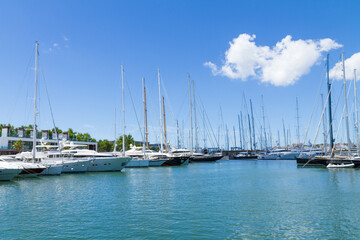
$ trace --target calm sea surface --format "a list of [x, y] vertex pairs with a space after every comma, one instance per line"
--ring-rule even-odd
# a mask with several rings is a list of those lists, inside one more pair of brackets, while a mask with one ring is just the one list
[[290, 239], [360, 239], [360, 170], [351, 169], [297, 168], [295, 161], [231, 161], [191, 164], [185, 167], [167, 167], [140, 169], [127, 169], [122, 173], [98, 173], [74, 174], [17, 181], [0, 184], [0, 239], [122, 239], [126, 238], [137, 239]]

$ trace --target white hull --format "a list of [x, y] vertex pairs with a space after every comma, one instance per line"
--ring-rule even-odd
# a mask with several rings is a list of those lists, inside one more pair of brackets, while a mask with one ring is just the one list
[[52, 164], [54, 165], [48, 164], [43, 164], [47, 167], [46, 168], [40, 175], [60, 175], [62, 173], [63, 165], [61, 164]]
[[158, 167], [165, 163], [166, 160], [149, 160], [149, 167]]
[[131, 159], [132, 158], [113, 157], [115, 158], [107, 157], [99, 157], [101, 158], [96, 158], [92, 160], [88, 167], [87, 171], [90, 172], [105, 172], [116, 171], [120, 171], [128, 164]]
[[296, 160], [296, 159], [299, 155], [299, 153], [290, 153], [288, 154], [284, 154], [280, 155], [279, 159], [282, 160]]
[[353, 168], [355, 166], [354, 163], [346, 164], [343, 163], [339, 164], [335, 164], [329, 163], [327, 166], [327, 168]]
[[0, 181], [9, 181], [11, 180], [16, 176], [23, 170], [21, 169], [6, 169], [0, 168]]
[[125, 167], [128, 168], [134, 168], [145, 167], [149, 167], [149, 160], [133, 159], [132, 158]]
[[66, 160], [63, 165], [62, 172], [63, 173], [83, 173], [87, 172], [87, 170], [90, 164], [91, 160], [76, 160], [72, 161], [70, 160]]

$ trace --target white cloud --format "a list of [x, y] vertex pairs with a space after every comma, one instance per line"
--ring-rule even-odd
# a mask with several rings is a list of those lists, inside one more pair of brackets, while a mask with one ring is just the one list
[[[354, 69], [357, 69], [357, 79], [359, 79], [360, 75], [359, 76], [360, 70], [360, 52], [354, 54], [349, 58], [345, 60], [345, 76], [347, 80], [353, 80], [354, 78]], [[334, 78], [338, 80], [343, 80], [343, 68], [342, 61], [337, 62], [335, 65], [330, 71], [330, 78]]]
[[53, 46], [54, 47], [58, 47], [58, 43], [54, 43]]
[[231, 41], [229, 49], [225, 53], [225, 62], [219, 69], [213, 62], [207, 62], [203, 65], [209, 67], [214, 75], [222, 75], [234, 79], [240, 79], [244, 81], [250, 78], [260, 79], [261, 82], [268, 83], [278, 86], [285, 86], [294, 84], [300, 77], [309, 72], [311, 67], [316, 63], [321, 56], [323, 52], [341, 47], [341, 45], [329, 38], [317, 40], [292, 40], [292, 36], [288, 35], [274, 46], [272, 48], [268, 46], [257, 46], [254, 41], [257, 36], [246, 34], [241, 34]]
[[69, 39], [65, 36], [63, 36], [64, 41], [68, 41]]

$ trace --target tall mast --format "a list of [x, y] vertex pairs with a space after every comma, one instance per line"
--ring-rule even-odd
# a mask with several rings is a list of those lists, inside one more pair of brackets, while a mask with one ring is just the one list
[[203, 137], [204, 145], [204, 149], [206, 149], [206, 128], [205, 123], [206, 125], [205, 118], [206, 120], [205, 115], [205, 110], [203, 110]]
[[123, 137], [122, 142], [123, 156], [125, 156], [125, 126], [126, 128], [125, 121], [125, 111], [124, 94], [124, 68], [122, 64], [121, 66], [122, 82], [122, 104], [123, 120]]
[[166, 126], [165, 112], [165, 108], [164, 97], [162, 98], [163, 106], [163, 114], [164, 128], [164, 132], [165, 148], [165, 153], [167, 153], [167, 141]]
[[196, 109], [195, 90], [194, 83], [194, 79], [192, 82], [193, 98], [194, 115], [195, 131], [195, 152], [199, 151], [198, 150], [198, 129], [197, 122]]
[[117, 136], [116, 129], [116, 108], [114, 108], [114, 152], [116, 152], [116, 134]]
[[180, 148], [179, 135], [179, 127], [178, 120], [176, 120], [177, 132], [177, 148]]
[[[249, 128], [249, 132], [250, 146], [250, 150], [253, 150], [252, 139], [251, 128], [250, 117], [248, 113], [248, 120]], [[256, 150], [255, 148], [254, 150]]]
[[354, 69], [354, 89], [355, 105], [355, 124], [356, 136], [357, 146], [358, 156], [360, 153], [360, 148], [359, 141], [360, 143], [359, 136], [359, 127], [358, 114], [357, 97], [357, 85], [356, 80], [357, 82], [356, 75], [356, 69]]
[[37, 42], [35, 42], [35, 77], [34, 96], [34, 113], [33, 132], [33, 161], [35, 161], [36, 155], [36, 143], [37, 133], [36, 124], [37, 110], [37, 78], [38, 52], [38, 47], [39, 43]]
[[143, 89], [144, 93], [143, 96], [144, 112], [144, 136], [142, 140], [143, 140], [143, 145], [142, 150], [143, 148], [143, 157], [145, 161], [146, 158], [146, 154], [145, 156], [146, 148], [146, 105], [145, 100], [146, 102], [145, 97], [145, 81], [143, 76], [142, 81]]
[[328, 104], [329, 122], [329, 129], [330, 145], [330, 149], [332, 157], [334, 155], [333, 150], [333, 143], [334, 141], [333, 136], [332, 119], [331, 101], [331, 85], [329, 77], [329, 54], [327, 54], [327, 79], [328, 97]]
[[[324, 134], [323, 132], [324, 138], [324, 152], [327, 152], [327, 134], [326, 123], [326, 119], [324, 114], [323, 121], [323, 130]], [[323, 112], [324, 110], [324, 105], [323, 94], [321, 94], [322, 106]]]
[[297, 118], [296, 116], [297, 120], [297, 141], [299, 145], [300, 143], [300, 131], [299, 116], [299, 110], [298, 103], [298, 99], [296, 96], [296, 108]]
[[240, 113], [240, 117], [241, 125], [242, 133], [242, 137], [243, 149], [247, 148], [246, 147], [245, 135], [245, 131], [243, 121], [243, 115], [241, 110]]
[[346, 123], [346, 132], [347, 136], [348, 150], [348, 155], [350, 155], [351, 146], [351, 142], [350, 138], [349, 129], [348, 110], [347, 101], [346, 81], [345, 72], [344, 53], [345, 52], [342, 52], [342, 56], [343, 70], [343, 77], [344, 89], [345, 105]]
[[237, 147], [236, 140], [235, 127], [234, 125], [233, 127], [234, 139], [235, 149]]
[[284, 140], [285, 146], [287, 149], [288, 142], [287, 144], [286, 132], [285, 128], [284, 119], [282, 119], [283, 125]]
[[241, 150], [243, 147], [242, 148], [242, 143], [241, 128], [240, 116], [238, 113], [238, 121], [239, 135], [239, 143]]
[[252, 130], [253, 138], [253, 142], [254, 150], [256, 150], [256, 144], [255, 133], [254, 120], [253, 111], [252, 102], [250, 98], [251, 115], [252, 120], [252, 124], [253, 132]]
[[266, 150], [268, 146], [267, 145], [267, 141], [266, 130], [265, 117], [264, 102], [263, 95], [261, 95], [262, 101], [262, 106], [263, 118], [263, 122], [264, 136], [265, 144], [265, 148]]
[[160, 72], [158, 67], [158, 79], [159, 95], [159, 109], [160, 119], [159, 117], [160, 121], [160, 151], [163, 152], [163, 142], [162, 125], [162, 112], [161, 108], [162, 110], [161, 97], [161, 87]]
[[193, 130], [192, 113], [192, 108], [191, 91], [191, 87], [190, 76], [188, 72], [188, 77], [189, 91], [189, 95], [190, 111], [190, 125], [191, 123], [190, 132], [191, 130], [190, 136], [190, 140], [191, 144], [190, 148], [190, 152], [193, 153]]
[[145, 145], [146, 149], [149, 149], [148, 140], [148, 133], [147, 116], [147, 112], [146, 95], [146, 91], [145, 80], [143, 77], [143, 89], [144, 105], [144, 115], [145, 131]]
[[277, 133], [278, 131], [278, 142], [277, 146], [280, 147], [281, 146], [280, 139], [280, 131], [278, 129]]

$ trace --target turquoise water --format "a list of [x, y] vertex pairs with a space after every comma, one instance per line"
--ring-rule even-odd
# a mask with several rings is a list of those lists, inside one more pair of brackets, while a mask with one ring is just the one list
[[0, 183], [0, 239], [122, 239], [126, 238], [137, 239], [293, 239], [358, 239], [360, 235], [360, 171], [355, 169], [296, 168], [296, 161], [219, 161], [215, 163], [205, 163], [191, 164], [186, 167], [166, 167], [142, 169], [128, 169], [123, 173], [99, 173], [73, 174], [4, 183]]

